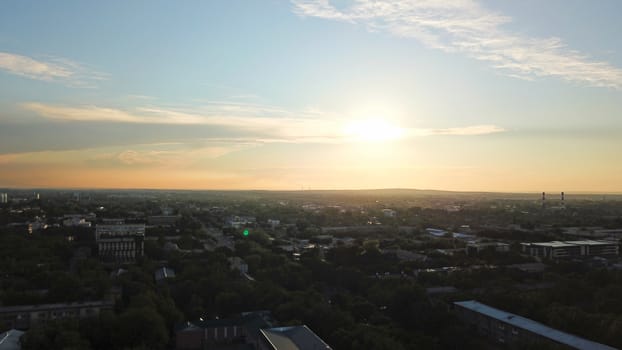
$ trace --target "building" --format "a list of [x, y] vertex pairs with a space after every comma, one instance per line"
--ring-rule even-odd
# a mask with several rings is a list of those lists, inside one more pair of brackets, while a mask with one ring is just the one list
[[0, 330], [13, 328], [18, 329], [28, 329], [32, 326], [39, 323], [44, 323], [51, 320], [70, 318], [83, 318], [97, 316], [103, 310], [112, 310], [115, 302], [102, 300], [103, 301], [80, 302], [52, 304], [10, 306], [0, 307]]
[[21, 345], [20, 338], [25, 332], [16, 329], [12, 329], [7, 331], [0, 334], [0, 350], [21, 350]]
[[461, 319], [472, 326], [481, 334], [485, 335], [495, 342], [514, 348], [532, 348], [539, 345], [548, 346], [556, 346], [569, 349], [594, 350], [616, 350], [612, 347], [594, 342], [577, 336], [554, 329], [532, 320], [507, 312], [486, 305], [473, 300], [454, 302], [454, 308]]
[[85, 228], [91, 227], [91, 221], [95, 220], [96, 218], [95, 214], [91, 214], [86, 215], [78, 214], [68, 214], [63, 217], [63, 226], [68, 227], [87, 227]]
[[276, 229], [280, 224], [280, 220], [274, 219], [268, 219], [267, 221], [267, 225], [271, 227], [271, 229]]
[[562, 229], [562, 234], [578, 237], [582, 237], [592, 239], [598, 239], [611, 238], [618, 239], [622, 238], [622, 228], [608, 229], [601, 227], [566, 227]]
[[434, 237], [438, 237], [436, 238], [442, 237], [446, 237], [449, 233], [448, 231], [440, 229], [430, 228], [425, 228], [426, 232]]
[[241, 228], [246, 226], [255, 224], [256, 220], [256, 218], [251, 216], [232, 216], [228, 218], [227, 218], [225, 222], [225, 226], [237, 229]]
[[242, 258], [238, 257], [229, 257], [228, 260], [230, 265], [230, 269], [234, 270], [238, 270], [241, 274], [247, 274], [248, 272], [248, 265]]
[[161, 283], [167, 279], [172, 279], [176, 277], [175, 272], [173, 269], [166, 267], [161, 267], [154, 272], [154, 278], [157, 283]]
[[145, 224], [97, 224], [96, 229], [95, 236], [99, 257], [106, 262], [126, 263], [135, 261], [136, 258], [144, 256], [144, 248]]
[[333, 349], [327, 344], [310, 329], [305, 325], [300, 326], [280, 327], [261, 330], [262, 338], [259, 349], [264, 350], [328, 350]]
[[238, 317], [223, 319], [206, 320], [202, 319], [196, 322], [187, 322], [176, 328], [176, 349], [181, 350], [218, 349], [231, 349], [278, 350], [328, 350], [332, 349], [327, 344], [305, 325], [288, 327], [273, 327], [274, 322], [269, 311], [242, 312]]
[[472, 242], [467, 244], [467, 254], [472, 255], [476, 255], [484, 251], [505, 252], [509, 252], [510, 249], [510, 245], [506, 243], [496, 242]]
[[532, 243], [521, 243], [522, 252], [537, 257], [551, 259], [555, 259], [579, 257], [591, 256], [608, 257], [614, 257], [619, 255], [619, 245], [617, 241], [593, 240], [584, 240], [580, 241], [559, 241]]
[[236, 317], [224, 319], [214, 319], [212, 320], [200, 319], [194, 322], [187, 322], [177, 327], [176, 332], [176, 349], [181, 350], [194, 350], [223, 347], [233, 344], [248, 344], [251, 349], [258, 349], [261, 335], [260, 329], [272, 327], [272, 319], [269, 311], [257, 311], [253, 312], [245, 312]]
[[0, 202], [1, 204], [5, 204], [8, 203], [8, 194], [6, 193], [0, 193]]

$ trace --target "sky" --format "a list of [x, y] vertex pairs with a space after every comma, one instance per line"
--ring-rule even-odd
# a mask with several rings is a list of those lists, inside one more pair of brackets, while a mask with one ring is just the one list
[[120, 1], [11, 1], [0, 2], [0, 187], [215, 189], [260, 189], [273, 190], [406, 188], [472, 191], [532, 192], [547, 191], [622, 192], [622, 26], [620, 1], [536, 0], [507, 1], [449, 0], [404, 0]]

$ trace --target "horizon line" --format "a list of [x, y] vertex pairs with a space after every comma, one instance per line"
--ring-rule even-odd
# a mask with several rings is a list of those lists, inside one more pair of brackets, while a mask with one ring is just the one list
[[12, 187], [0, 187], [3, 190], [9, 190], [13, 191], [18, 190], [54, 190], [59, 191], [63, 190], [96, 191], [165, 191], [188, 192], [194, 191], [235, 192], [328, 192], [350, 191], [352, 192], [359, 191], [407, 191], [465, 193], [478, 194], [540, 194], [544, 192], [548, 194], [560, 194], [562, 191], [566, 197], [573, 194], [582, 195], [622, 195], [622, 191], [591, 191], [587, 190], [542, 191], [541, 190], [517, 191], [483, 190], [456, 190], [425, 188], [402, 188], [398, 187], [392, 188], [351, 188], [329, 189], [325, 188], [309, 189], [262, 189], [258, 188], [250, 189], [230, 189], [208, 188], [196, 188], [192, 189], [186, 188], [162, 188], [104, 187], [58, 187], [14, 186]]

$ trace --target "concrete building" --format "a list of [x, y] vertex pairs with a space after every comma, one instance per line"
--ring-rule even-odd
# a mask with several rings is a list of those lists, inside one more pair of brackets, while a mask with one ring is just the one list
[[69, 318], [83, 318], [97, 316], [103, 310], [111, 310], [115, 306], [113, 301], [100, 301], [66, 303], [33, 305], [10, 306], [0, 307], [0, 329], [28, 329], [32, 326], [39, 323], [44, 323], [53, 320]]
[[521, 243], [522, 252], [537, 257], [551, 259], [557, 259], [589, 256], [610, 257], [614, 257], [619, 255], [619, 243], [615, 241], [595, 240], [583, 240], [581, 241], [560, 241], [529, 243]]
[[532, 320], [507, 312], [486, 305], [473, 300], [452, 303], [460, 319], [472, 326], [480, 333], [488, 337], [493, 341], [508, 347], [517, 349], [528, 348], [536, 348], [540, 346], [555, 346], [568, 349], [595, 350], [616, 350], [612, 347], [594, 342], [577, 336], [554, 329]]
[[8, 194], [6, 193], [0, 193], [0, 203], [4, 204], [8, 203]]
[[95, 237], [98, 248], [98, 253], [101, 259], [106, 262], [127, 263], [134, 262], [136, 258], [144, 255], [145, 224], [98, 224], [96, 227]]

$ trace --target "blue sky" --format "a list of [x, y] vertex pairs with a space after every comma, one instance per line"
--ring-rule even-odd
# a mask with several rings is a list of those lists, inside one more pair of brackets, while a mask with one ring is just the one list
[[5, 169], [0, 176], [0, 187], [116, 187], [297, 189], [301, 186], [316, 188], [381, 188], [396, 187], [504, 191], [576, 190], [587, 191], [622, 191], [618, 150], [622, 148], [622, 41], [616, 39], [622, 28], [618, 18], [622, 5], [617, 1], [410, 1], [354, 1], [300, 0], [292, 1], [101, 1], [7, 1], [0, 4], [0, 164]]

